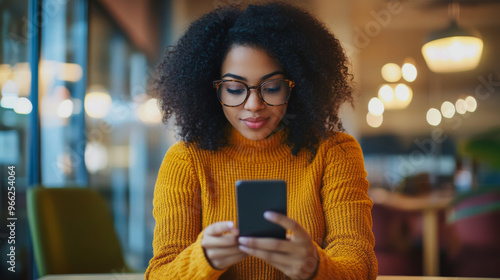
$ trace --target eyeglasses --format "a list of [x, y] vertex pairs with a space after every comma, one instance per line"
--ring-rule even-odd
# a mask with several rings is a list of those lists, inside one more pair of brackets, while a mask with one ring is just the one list
[[269, 106], [279, 106], [287, 104], [291, 91], [295, 84], [294, 81], [283, 79], [272, 79], [264, 82], [258, 86], [254, 86], [250, 87], [243, 82], [236, 80], [217, 80], [213, 82], [213, 85], [216, 89], [218, 98], [222, 105], [230, 107], [236, 107], [241, 105], [246, 102], [250, 94], [250, 89], [257, 89], [260, 99]]

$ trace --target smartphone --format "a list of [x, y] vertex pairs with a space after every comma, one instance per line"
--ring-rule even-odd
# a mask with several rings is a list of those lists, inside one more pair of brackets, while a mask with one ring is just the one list
[[286, 239], [286, 229], [265, 219], [262, 214], [266, 211], [273, 211], [287, 216], [287, 189], [286, 182], [282, 180], [238, 180], [235, 185], [236, 190], [239, 236], [264, 237], [269, 237], [282, 239]]

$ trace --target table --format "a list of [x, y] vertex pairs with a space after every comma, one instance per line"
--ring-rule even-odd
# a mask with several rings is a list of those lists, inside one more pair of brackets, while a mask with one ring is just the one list
[[[69, 275], [48, 275], [38, 279], [40, 280], [143, 280], [145, 275], [140, 273], [138, 274], [91, 274]], [[483, 280], [494, 279], [492, 278], [471, 278], [449, 277], [437, 277], [415, 276], [378, 276], [376, 280]]]
[[406, 211], [421, 211], [423, 216], [423, 231], [422, 235], [423, 245], [423, 274], [426, 276], [439, 276], [439, 249], [438, 212], [445, 209], [454, 197], [453, 192], [445, 191], [434, 191], [427, 195], [413, 196], [403, 195], [398, 193], [390, 192], [380, 188], [368, 191], [370, 196], [374, 202], [380, 204]]
[[96, 280], [144, 280], [144, 273], [121, 274], [123, 273], [112, 273], [110, 274], [82, 274], [60, 275], [47, 275], [38, 279], [41, 280]]
[[379, 276], [378, 275], [377, 280], [487, 280], [489, 279], [492, 280], [497, 278], [479, 278], [459, 277], [446, 277], [426, 276]]

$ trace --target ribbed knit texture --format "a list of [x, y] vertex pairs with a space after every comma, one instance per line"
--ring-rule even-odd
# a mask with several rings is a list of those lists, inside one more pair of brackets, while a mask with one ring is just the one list
[[248, 140], [233, 128], [230, 134], [229, 145], [216, 152], [206, 151], [180, 141], [169, 148], [160, 168], [154, 192], [153, 212], [156, 222], [153, 244], [154, 255], [145, 274], [146, 279], [288, 279], [278, 270], [258, 258], [250, 257], [224, 270], [218, 270], [211, 267], [204, 254], [201, 242], [204, 228], [213, 223], [221, 221], [233, 221], [237, 226], [237, 215], [235, 195], [235, 181], [242, 179], [278, 179], [287, 181], [288, 216], [300, 223], [310, 234], [318, 251], [320, 258], [316, 279], [377, 279], [377, 261], [373, 250], [374, 244], [371, 214], [372, 201], [367, 195], [369, 184], [366, 177], [361, 149], [353, 137], [343, 133], [332, 133], [330, 137], [322, 142], [314, 159], [310, 163], [308, 153], [302, 150], [298, 156], [292, 156], [289, 147], [284, 144], [284, 131], [279, 132], [261, 141]]

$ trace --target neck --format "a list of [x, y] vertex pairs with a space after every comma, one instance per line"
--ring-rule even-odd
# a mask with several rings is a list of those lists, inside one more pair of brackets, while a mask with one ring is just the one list
[[277, 129], [270, 133], [268, 136], [261, 140], [251, 140], [246, 138], [237, 130], [231, 126], [228, 130], [228, 144], [225, 150], [233, 158], [245, 161], [254, 162], [265, 162], [274, 161], [284, 157], [286, 154], [290, 154], [290, 148], [285, 143], [285, 137], [286, 133], [285, 129]]

